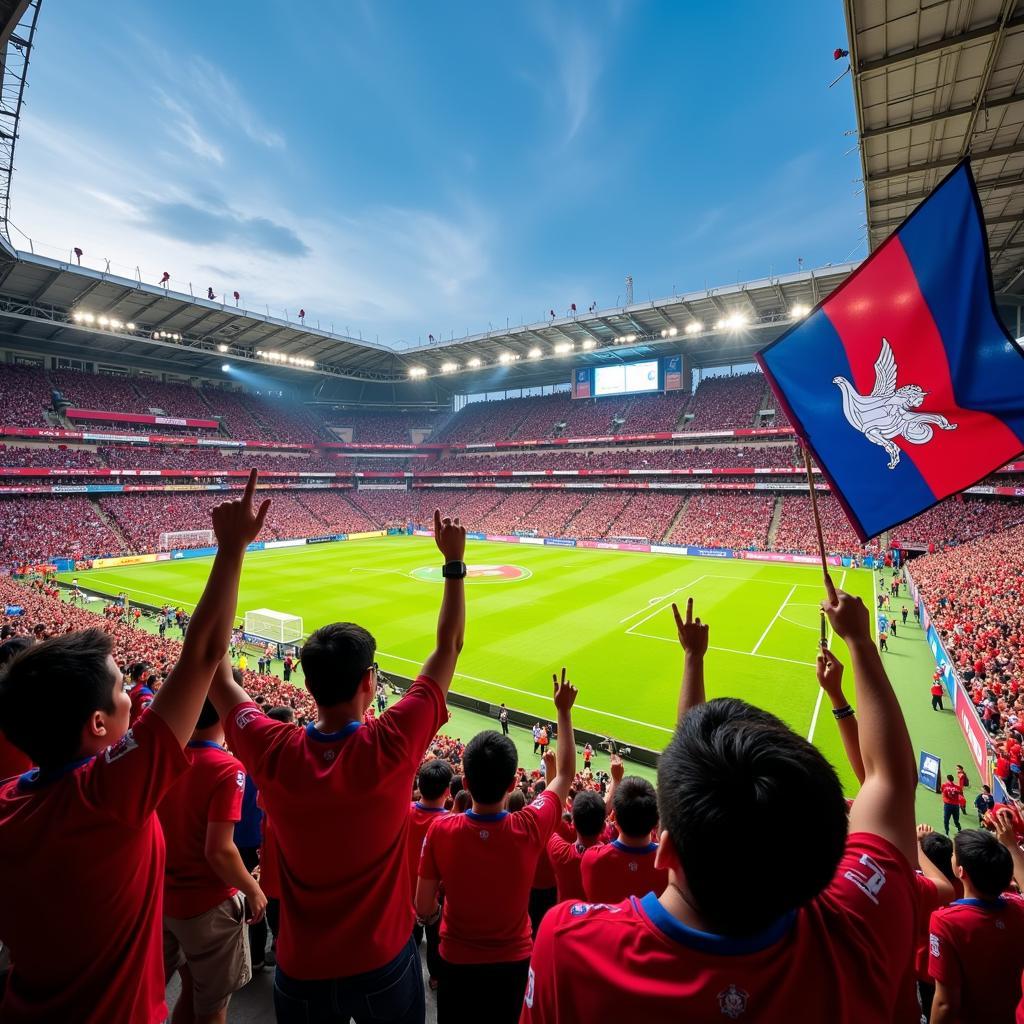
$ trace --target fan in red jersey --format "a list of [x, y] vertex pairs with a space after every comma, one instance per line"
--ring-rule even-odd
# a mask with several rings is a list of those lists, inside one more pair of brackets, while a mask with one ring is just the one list
[[[562, 903], [547, 915], [538, 933], [521, 1020], [527, 1024], [623, 1018], [658, 1024], [686, 1020], [708, 1022], [724, 1019], [828, 1021], [843, 1024], [891, 1020], [904, 971], [912, 956], [914, 912], [910, 861], [917, 858], [914, 820], [915, 762], [905, 723], [872, 638], [869, 612], [860, 599], [834, 589], [829, 580], [829, 597], [822, 605], [836, 633], [846, 640], [853, 662], [865, 779], [849, 813], [835, 771], [813, 746], [771, 714], [735, 699], [704, 700], [704, 657], [708, 647], [708, 626], [693, 618], [689, 600], [685, 619], [676, 611], [677, 628], [685, 656], [677, 729], [658, 765], [658, 795], [663, 829], [655, 862], [670, 875], [666, 891], [612, 904]], [[864, 980], [838, 993], [830, 980], [847, 977]], [[814, 828], [808, 828], [806, 807], [814, 806]], [[740, 884], [754, 871], [759, 885]], [[755, 855], [749, 837], [759, 836]]]

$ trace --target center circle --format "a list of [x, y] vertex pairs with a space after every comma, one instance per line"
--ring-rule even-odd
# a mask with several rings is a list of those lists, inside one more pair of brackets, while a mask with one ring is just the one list
[[[507, 582], [525, 579], [531, 576], [532, 572], [524, 567], [510, 564], [472, 564], [467, 566], [467, 579], [479, 582]], [[443, 578], [441, 568], [436, 566], [415, 568], [410, 574], [415, 579], [426, 582], [440, 582]]]

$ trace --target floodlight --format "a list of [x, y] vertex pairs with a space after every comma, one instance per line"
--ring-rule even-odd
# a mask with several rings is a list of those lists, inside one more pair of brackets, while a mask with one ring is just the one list
[[811, 308], [804, 304], [795, 304], [790, 310], [790, 316], [794, 319], [800, 319], [808, 315]]
[[481, 366], [481, 361], [478, 357], [474, 357], [469, 359], [467, 365], [471, 368], [477, 368]]
[[538, 347], [534, 347], [529, 350], [529, 357], [533, 359], [540, 358], [542, 354], [542, 350]]
[[678, 334], [678, 329], [674, 326], [668, 329], [668, 333], [670, 337], [674, 337]]
[[228, 350], [228, 346], [225, 344], [218, 344], [218, 351], [225, 354]]
[[448, 373], [455, 372], [458, 368], [458, 363], [454, 362], [446, 362], [442, 364], [441, 369], [443, 373]]
[[223, 363], [221, 368], [223, 372], [228, 373], [231, 369], [231, 365], [227, 363]]
[[693, 321], [688, 323], [685, 329], [687, 334], [695, 334], [701, 332], [703, 329], [703, 324], [698, 321]]
[[588, 339], [583, 340], [582, 346], [584, 350], [590, 350], [594, 348], [596, 343], [593, 339]]
[[559, 342], [554, 347], [555, 354], [565, 354], [571, 352], [573, 347], [571, 343], [565, 342]]

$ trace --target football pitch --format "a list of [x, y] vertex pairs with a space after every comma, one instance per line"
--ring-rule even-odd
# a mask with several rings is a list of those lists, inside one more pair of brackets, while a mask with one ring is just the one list
[[[670, 603], [694, 598], [695, 614], [710, 624], [710, 648], [706, 665], [708, 696], [738, 696], [773, 711], [824, 751], [849, 787], [853, 782], [827, 701], [822, 702], [814, 671], [822, 587], [820, 569], [813, 566], [532, 545], [468, 541], [467, 636], [454, 689], [496, 705], [501, 702], [539, 718], [551, 719], [550, 674], [565, 664], [579, 692], [574, 718], [579, 727], [659, 750], [671, 735], [683, 659], [676, 638]], [[376, 638], [383, 670], [412, 676], [432, 646], [441, 590], [440, 557], [431, 539], [401, 536], [252, 552], [246, 556], [237, 611], [265, 608], [302, 616], [306, 632], [330, 621], [351, 620], [366, 626]], [[77, 572], [84, 587], [113, 594], [123, 590], [137, 602], [194, 607], [209, 573], [210, 557]], [[872, 603], [870, 571], [834, 569], [836, 584]], [[848, 664], [844, 644], [835, 637], [836, 653]]]

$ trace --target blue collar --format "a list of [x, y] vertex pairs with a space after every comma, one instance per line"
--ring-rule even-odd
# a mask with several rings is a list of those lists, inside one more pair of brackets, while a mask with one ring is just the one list
[[474, 821], [483, 822], [496, 822], [501, 820], [508, 816], [509, 812], [505, 810], [490, 814], [480, 814], [468, 809], [465, 813], [467, 817]]
[[213, 741], [203, 740], [192, 740], [187, 743], [187, 747], [192, 749], [205, 748], [209, 748], [221, 750], [225, 749], [222, 745]]
[[308, 737], [318, 742], [338, 742], [345, 739], [361, 727], [361, 723], [357, 721], [351, 721], [339, 730], [329, 733], [325, 733], [318, 730], [313, 723], [309, 723], [306, 727], [306, 733]]
[[766, 949], [778, 942], [792, 929], [796, 919], [796, 911], [791, 911], [784, 915], [760, 932], [750, 936], [734, 937], [699, 931], [684, 924], [668, 912], [652, 891], [638, 901], [636, 897], [629, 898], [635, 910], [644, 914], [655, 928], [673, 942], [704, 953], [726, 956], [750, 955]]
[[952, 901], [951, 906], [961, 905], [974, 907], [991, 911], [1003, 909], [1006, 905], [1006, 900], [1002, 897], [998, 897], [994, 900], [986, 900], [978, 898], [967, 898], [966, 897]]
[[652, 853], [658, 849], [658, 844], [653, 842], [644, 847], [636, 847], [630, 846], [624, 843], [619, 839], [615, 839], [609, 844], [620, 850], [635, 855], [646, 855]]
[[31, 789], [40, 788], [53, 782], [71, 773], [95, 759], [93, 755], [69, 763], [54, 769], [45, 770], [38, 768], [33, 768], [19, 776], [18, 784], [20, 789]]
[[137, 685], [132, 692], [142, 695], [154, 695], [154, 691], [146, 685]]
[[415, 807], [422, 811], [433, 812], [441, 812], [445, 811], [445, 807], [428, 807], [424, 806], [421, 802], [417, 801], [415, 803]]

